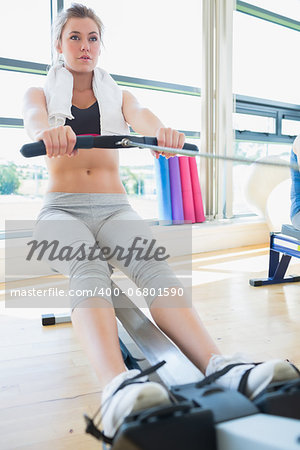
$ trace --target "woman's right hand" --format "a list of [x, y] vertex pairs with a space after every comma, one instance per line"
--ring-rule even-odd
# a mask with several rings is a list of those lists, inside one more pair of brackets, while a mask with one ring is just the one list
[[36, 141], [43, 140], [46, 148], [46, 153], [49, 158], [56, 157], [66, 156], [70, 157], [78, 155], [78, 149], [74, 149], [76, 141], [76, 136], [74, 132], [70, 126], [59, 126], [59, 127], [47, 129], [36, 135]]

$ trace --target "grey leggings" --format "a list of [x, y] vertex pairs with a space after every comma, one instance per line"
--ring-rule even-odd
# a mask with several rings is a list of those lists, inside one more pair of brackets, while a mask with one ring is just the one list
[[[129, 203], [126, 194], [51, 192], [45, 195], [43, 206], [37, 218], [34, 230], [34, 239], [38, 241], [59, 242], [55, 255], [61, 254], [61, 258], [51, 260], [50, 255], [53, 246], [45, 251], [42, 260], [46, 260], [52, 268], [69, 277], [69, 287], [75, 295], [70, 298], [72, 310], [84, 300], [91, 297], [102, 297], [112, 302], [109, 292], [111, 287], [110, 272], [108, 263], [125, 273], [143, 292], [149, 292], [144, 296], [149, 307], [152, 302], [164, 288], [177, 287], [183, 287], [170, 268], [166, 260], [132, 258], [131, 261], [124, 259], [120, 259], [120, 253], [116, 252], [109, 260], [97, 257], [104, 248], [114, 249], [118, 246], [127, 250], [138, 236], [137, 246], [143, 244], [145, 252], [153, 238], [150, 228], [132, 208]], [[85, 295], [87, 290], [91, 291], [96, 295]], [[87, 249], [94, 249], [93, 256]]]

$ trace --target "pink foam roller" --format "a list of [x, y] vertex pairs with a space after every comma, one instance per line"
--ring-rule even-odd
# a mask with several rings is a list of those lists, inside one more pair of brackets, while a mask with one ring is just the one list
[[189, 157], [189, 165], [191, 177], [192, 190], [193, 194], [193, 199], [195, 215], [195, 219], [197, 223], [200, 222], [204, 222], [205, 220], [201, 190], [198, 173], [197, 168], [197, 166], [195, 158], [191, 157]]
[[194, 223], [196, 222], [195, 215], [193, 197], [191, 179], [189, 163], [189, 157], [185, 156], [180, 156], [179, 159], [180, 174], [181, 180], [182, 197], [183, 203], [184, 218], [185, 222]]

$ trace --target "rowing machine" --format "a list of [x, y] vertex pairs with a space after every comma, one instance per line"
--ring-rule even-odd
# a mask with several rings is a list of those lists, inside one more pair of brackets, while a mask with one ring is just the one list
[[[171, 406], [154, 408], [129, 415], [120, 428], [113, 441], [105, 441], [112, 445], [112, 450], [146, 450], [171, 448], [177, 450], [184, 448], [191, 450], [201, 449], [210, 450], [249, 450], [255, 448], [259, 450], [275, 449], [282, 450], [299, 450], [300, 388], [300, 380], [283, 383], [272, 383], [253, 403], [239, 392], [226, 390], [215, 384], [199, 388], [199, 383], [204, 377], [199, 371], [161, 331], [154, 325], [152, 321], [123, 294], [119, 293], [117, 297], [113, 294], [112, 298], [119, 323], [119, 335], [125, 344], [127, 354], [129, 345], [133, 355], [141, 353], [147, 363], [146, 367], [159, 365], [156, 380], [162, 383], [169, 391], [173, 401]], [[103, 437], [95, 424], [96, 416], [92, 419], [85, 417], [87, 424], [86, 431], [101, 441]], [[62, 318], [52, 315], [52, 323], [60, 323]], [[122, 292], [115, 289], [117, 285], [112, 281], [112, 292]], [[70, 320], [70, 316], [66, 315], [64, 321]], [[139, 364], [141, 359], [132, 358]], [[43, 325], [48, 324], [44, 319]], [[161, 365], [162, 360], [167, 362]]]
[[[105, 440], [112, 445], [112, 450], [146, 450], [171, 448], [177, 450], [185, 447], [190, 449], [249, 450], [255, 448], [259, 450], [281, 449], [300, 450], [299, 434], [300, 405], [300, 382], [297, 380], [279, 385], [270, 385], [254, 403], [238, 392], [226, 390], [215, 384], [202, 387], [199, 383], [203, 378], [202, 374], [152, 322], [143, 312], [139, 309], [118, 289], [119, 295], [115, 297], [114, 283], [112, 283], [113, 300], [117, 317], [123, 328], [120, 333], [128, 333], [123, 340], [127, 348], [128, 335], [132, 338], [142, 353], [149, 366], [158, 368], [157, 377], [169, 391], [173, 402], [170, 406], [154, 408], [132, 414], [126, 418], [113, 440]], [[102, 441], [103, 437], [93, 420], [86, 417], [87, 431]], [[45, 149], [36, 149], [31, 153], [29, 145], [22, 147], [22, 154], [27, 157], [45, 154]], [[89, 148], [98, 147], [105, 148], [104, 144], [97, 137], [89, 141]], [[123, 140], [134, 138], [117, 136], [116, 146], [126, 147]], [[53, 316], [51, 321], [55, 323], [64, 319]], [[197, 149], [187, 149], [197, 155]], [[112, 148], [112, 140], [106, 148]], [[151, 144], [151, 148], [159, 150], [159, 148]], [[133, 358], [135, 363], [139, 363], [138, 358]], [[163, 148], [163, 151], [169, 152], [169, 149]], [[43, 144], [39, 142], [31, 145]], [[145, 143], [149, 148], [150, 144]]]
[[270, 234], [269, 266], [268, 278], [254, 279], [249, 280], [250, 285], [255, 287], [265, 285], [293, 282], [300, 282], [300, 276], [292, 275], [285, 277], [288, 266], [292, 257], [300, 258], [300, 231], [289, 225], [283, 225], [280, 233], [272, 232]]

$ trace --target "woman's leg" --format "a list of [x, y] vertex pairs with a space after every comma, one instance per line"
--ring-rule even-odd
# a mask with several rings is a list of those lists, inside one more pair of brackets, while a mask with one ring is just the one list
[[[204, 374], [212, 354], [220, 354], [219, 350], [203, 324], [195, 309], [192, 306], [187, 294], [174, 296], [170, 295], [146, 297], [153, 319], [162, 330]], [[145, 246], [145, 252], [153, 237], [150, 227], [140, 217], [132, 208], [126, 208], [105, 222], [96, 235], [96, 239], [101, 247], [108, 247], [113, 250], [118, 246], [127, 250], [136, 238], [140, 238], [138, 243], [142, 243], [143, 239], [147, 239]], [[165, 287], [183, 287], [165, 261], [148, 260], [139, 260], [134, 256], [126, 267], [125, 259], [121, 260], [116, 254], [108, 262], [124, 272], [129, 278], [133, 280], [140, 289], [159, 289], [163, 291]]]
[[117, 375], [126, 370], [122, 356], [119, 343], [116, 319], [114, 309], [110, 303], [102, 298], [88, 298], [80, 303], [72, 312], [72, 323], [76, 334], [80, 342], [91, 362], [102, 385], [105, 385]]
[[[113, 437], [126, 416], [135, 410], [169, 403], [169, 396], [167, 390], [158, 383], [148, 381], [146, 376], [141, 377], [140, 370], [126, 370], [119, 344], [117, 325], [113, 306], [111, 302], [110, 293], [111, 286], [110, 273], [107, 262], [99, 258], [82, 257], [84, 247], [87, 251], [93, 249], [93, 256], [97, 251], [99, 256], [98, 246], [92, 233], [82, 221], [63, 211], [53, 210], [43, 213], [35, 229], [35, 238], [39, 241], [59, 241], [59, 251], [78, 255], [79, 259], [62, 260], [58, 258], [51, 262], [49, 251], [46, 251], [43, 260], [48, 262], [54, 269], [70, 277], [69, 294], [73, 291], [76, 295], [72, 300], [72, 321], [75, 332], [78, 337], [83, 348], [86, 352], [104, 389], [101, 400], [101, 408], [102, 426], [107, 437]], [[102, 290], [109, 295], [101, 296], [96, 295]], [[130, 379], [138, 376], [138, 382]], [[88, 294], [84, 290], [94, 292]]]
[[[151, 313], [158, 326], [169, 336], [196, 366], [206, 375], [212, 375], [214, 379], [225, 388], [236, 389], [241, 388], [246, 395], [253, 398], [272, 381], [280, 381], [299, 377], [299, 371], [285, 361], [273, 360], [255, 366], [248, 358], [242, 355], [222, 356], [214, 342], [205, 328], [195, 310], [191, 305], [187, 294], [182, 295], [178, 289], [176, 296], [172, 296], [172, 289], [180, 287], [184, 289], [166, 262], [153, 259], [143, 259], [135, 252], [130, 262], [127, 266], [124, 259], [113, 257], [110, 262], [124, 272], [141, 290], [148, 289], [149, 295], [144, 296], [150, 308]], [[127, 208], [105, 222], [99, 231], [96, 237], [101, 246], [129, 248], [136, 237], [140, 238], [145, 250], [144, 255], [147, 251], [147, 245], [153, 238], [150, 228], [132, 209]], [[158, 296], [157, 294], [163, 292], [166, 286], [170, 295]], [[206, 384], [210, 379], [205, 379]]]
[[[150, 307], [151, 314], [156, 323], [159, 327], [204, 374], [210, 359], [213, 354], [220, 354], [220, 351], [206, 329], [194, 307], [187, 302], [185, 297], [177, 295], [172, 297], [168, 296], [157, 297], [152, 303]], [[172, 301], [173, 306], [169, 306]]]
[[[105, 260], [90, 261], [86, 257], [82, 262], [75, 259], [69, 261], [57, 259], [49, 261], [49, 250], [44, 255], [42, 260], [47, 262], [52, 268], [69, 277], [69, 291], [79, 294], [70, 298], [72, 306], [72, 321], [76, 335], [87, 354], [102, 384], [108, 383], [113, 377], [126, 370], [123, 360], [118, 338], [116, 319], [114, 309], [110, 300], [99, 296], [94, 297], [88, 296], [82, 291], [86, 290], [93, 291], [101, 288], [108, 293], [111, 285], [109, 268]], [[64, 247], [72, 249], [72, 254], [76, 253], [83, 244], [86, 250], [95, 245], [95, 239], [88, 227], [81, 221], [66, 212], [53, 209], [43, 213], [35, 228], [34, 237], [39, 242], [45, 240], [49, 242], [58, 241], [59, 245], [57, 252]]]

